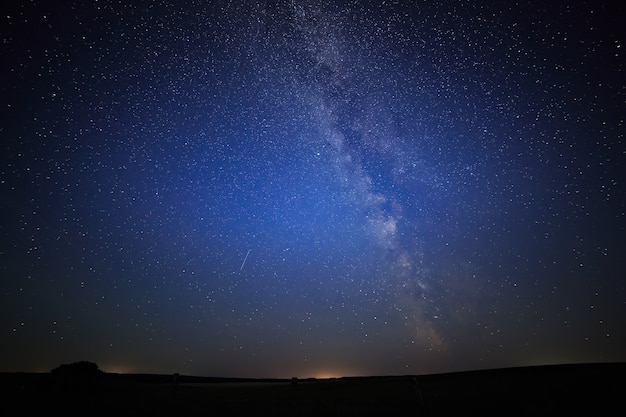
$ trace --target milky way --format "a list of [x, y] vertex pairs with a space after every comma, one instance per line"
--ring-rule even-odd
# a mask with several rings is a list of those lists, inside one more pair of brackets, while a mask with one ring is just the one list
[[581, 2], [567, 4], [468, 2], [329, 2], [325, 1], [124, 3], [96, 1], [58, 5], [36, 2], [8, 7], [2, 14], [2, 169], [0, 174], [1, 370], [49, 370], [63, 363], [89, 359], [108, 371], [259, 377], [415, 374], [549, 363], [624, 361], [626, 341], [622, 320], [626, 315], [625, 262], [625, 101], [623, 7]]

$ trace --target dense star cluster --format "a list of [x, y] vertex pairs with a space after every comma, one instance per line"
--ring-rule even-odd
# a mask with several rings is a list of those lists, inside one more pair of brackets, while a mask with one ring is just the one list
[[2, 6], [0, 29], [1, 84], [0, 249], [0, 371], [49, 370], [60, 364], [88, 359], [107, 371], [258, 377], [414, 374], [536, 364], [626, 361], [626, 257], [625, 123], [626, 101], [624, 7], [603, 2], [319, 1], [50, 2], [33, 0]]

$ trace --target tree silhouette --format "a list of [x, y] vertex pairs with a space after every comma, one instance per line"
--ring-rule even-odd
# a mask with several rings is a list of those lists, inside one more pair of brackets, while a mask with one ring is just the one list
[[104, 372], [100, 370], [97, 364], [86, 361], [81, 361], [68, 364], [63, 364], [52, 370], [51, 373], [56, 383], [57, 388], [61, 391], [79, 393], [86, 393], [95, 391]]

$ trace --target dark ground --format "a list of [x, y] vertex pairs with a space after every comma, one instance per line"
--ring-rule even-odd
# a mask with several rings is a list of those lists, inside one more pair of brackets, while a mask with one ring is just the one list
[[564, 415], [623, 415], [626, 409], [623, 399], [626, 393], [626, 363], [562, 365], [514, 368], [417, 376], [361, 377], [332, 379], [279, 380], [229, 379], [166, 375], [110, 374], [60, 376], [46, 373], [0, 373], [3, 415], [33, 415], [61, 412], [67, 415], [207, 415], [344, 416], [348, 415], [371, 416], [438, 416], [505, 415], [509, 416]]

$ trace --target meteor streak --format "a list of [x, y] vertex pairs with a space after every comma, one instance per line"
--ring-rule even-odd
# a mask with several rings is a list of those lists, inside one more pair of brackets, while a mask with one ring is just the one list
[[249, 249], [241, 265], [240, 270], [240, 272], [243, 268], [248, 257], [251, 250]]

